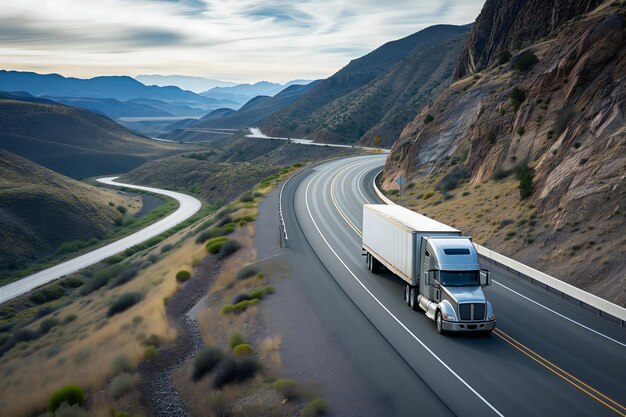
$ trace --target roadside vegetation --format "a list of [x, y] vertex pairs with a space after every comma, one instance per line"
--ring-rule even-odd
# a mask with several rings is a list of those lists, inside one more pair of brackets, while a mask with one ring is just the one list
[[[268, 339], [259, 344], [241, 334], [241, 342], [232, 347], [227, 343], [228, 335], [245, 328], [238, 326], [249, 317], [257, 317], [263, 299], [274, 293], [266, 276], [250, 264], [254, 262], [251, 242], [258, 203], [275, 184], [293, 173], [298, 167], [287, 167], [261, 181], [255, 188], [223, 207], [207, 205], [192, 218], [159, 236], [0, 306], [0, 389], [3, 393], [0, 402], [3, 415], [37, 415], [46, 411], [52, 402], [57, 415], [129, 416], [142, 413], [139, 391], [140, 377], [137, 368], [141, 362], [154, 360], [161, 348], [172, 343], [178, 334], [168, 321], [165, 309], [170, 298], [182, 286], [195, 279], [195, 274], [205, 257], [215, 257], [223, 263], [219, 280], [211, 288], [209, 298], [217, 293], [221, 299], [208, 312], [216, 315], [218, 328], [209, 330], [203, 313], [200, 321], [207, 346], [175, 373], [178, 388], [192, 407], [207, 407], [196, 415], [222, 415], [219, 410], [230, 410], [236, 415], [246, 415], [243, 411], [230, 408], [235, 403], [249, 403], [251, 409], [266, 410], [273, 407], [282, 410], [277, 415], [292, 415], [318, 396], [306, 389], [296, 402], [283, 407], [281, 395], [272, 385], [280, 377], [279, 340]], [[232, 301], [248, 301], [248, 308], [223, 314], [221, 309]], [[67, 391], [76, 393], [83, 391], [85, 398], [58, 402], [65, 394], [54, 394]], [[213, 252], [207, 248], [216, 238], [221, 243], [219, 250]], [[258, 393], [266, 393], [269, 400], [256, 403]]]

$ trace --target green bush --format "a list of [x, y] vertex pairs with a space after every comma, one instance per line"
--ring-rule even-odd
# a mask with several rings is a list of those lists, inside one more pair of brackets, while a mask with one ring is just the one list
[[119, 254], [118, 255], [114, 255], [107, 258], [103, 260], [103, 262], [110, 265], [115, 264], [121, 262], [127, 258], [123, 255]]
[[75, 404], [80, 405], [84, 401], [85, 395], [84, 390], [80, 387], [76, 385], [67, 385], [56, 391], [49, 397], [48, 404], [48, 412], [55, 412], [63, 403], [67, 403], [69, 405], [73, 405]]
[[223, 351], [216, 347], [204, 347], [199, 351], [194, 359], [192, 377], [195, 382], [210, 372], [224, 359], [225, 355]]
[[521, 199], [525, 199], [531, 196], [534, 190], [533, 180], [534, 178], [534, 169], [525, 165], [520, 167], [518, 171], [519, 185], [519, 190]]
[[240, 357], [253, 354], [253, 349], [250, 345], [246, 343], [242, 343], [242, 344], [237, 345], [233, 350], [235, 357]]
[[279, 379], [274, 382], [273, 387], [276, 391], [278, 391], [285, 400], [291, 400], [297, 397], [298, 391], [297, 383], [293, 380], [289, 379]]
[[222, 248], [224, 244], [228, 239], [225, 237], [217, 237], [209, 240], [207, 242], [205, 246], [207, 251], [212, 254], [216, 254], [219, 253]]
[[514, 68], [519, 71], [526, 71], [529, 69], [539, 61], [537, 57], [534, 53], [530, 51], [526, 51], [517, 58], [514, 63]]
[[247, 192], [240, 196], [239, 201], [242, 202], [247, 203], [245, 202], [250, 202], [254, 201], [254, 198], [251, 192]]
[[143, 298], [141, 293], [135, 292], [129, 292], [121, 295], [115, 300], [108, 310], [107, 315], [109, 317], [127, 310], [139, 302]]
[[69, 277], [60, 281], [60, 285], [66, 288], [76, 288], [80, 287], [84, 284], [83, 280], [77, 277]]
[[52, 328], [57, 326], [61, 324], [61, 322], [58, 318], [51, 317], [42, 321], [39, 327], [39, 331], [43, 336], [43, 334], [47, 334]]
[[424, 119], [423, 121], [426, 126], [434, 120], [434, 118], [431, 114], [427, 114]]
[[118, 205], [116, 208], [120, 213], [125, 214], [127, 211], [126, 207], [122, 206], [123, 205]]
[[327, 411], [327, 405], [325, 401], [321, 399], [315, 399], [306, 405], [302, 410], [300, 415], [303, 417], [316, 417], [325, 415]]
[[183, 283], [190, 279], [191, 278], [191, 274], [190, 272], [185, 270], [181, 270], [176, 273], [175, 277], [178, 283]]
[[232, 240], [228, 240], [223, 244], [219, 254], [220, 258], [224, 259], [236, 252], [241, 246], [240, 245], [237, 241]]
[[114, 399], [118, 399], [122, 397], [128, 393], [138, 384], [139, 380], [139, 376], [126, 373], [122, 373], [113, 378], [110, 384], [109, 392]]
[[257, 299], [252, 299], [250, 300], [245, 300], [240, 302], [236, 304], [227, 304], [223, 306], [221, 312], [224, 314], [228, 314], [233, 312], [238, 313], [244, 312], [249, 307], [256, 304], [260, 301]]
[[249, 294], [249, 298], [252, 299], [257, 299], [261, 300], [266, 294], [270, 294], [274, 292], [274, 288], [271, 286], [267, 286], [263, 288], [255, 291]]
[[510, 101], [514, 111], [518, 110], [521, 104], [526, 98], [526, 94], [523, 90], [518, 87], [514, 87], [509, 94]]
[[429, 191], [425, 193], [424, 194], [422, 198], [424, 200], [426, 200], [432, 197], [435, 193], [431, 191]]
[[517, 129], [517, 133], [520, 137], [521, 136], [525, 133], [525, 128], [522, 126]]
[[510, 52], [505, 50], [506, 51], [502, 51], [498, 54], [496, 62], [497, 65], [502, 65], [506, 63], [510, 60], [511, 56], [511, 54]]
[[238, 345], [246, 343], [245, 339], [242, 336], [239, 332], [234, 332], [229, 335], [229, 346], [233, 349]]
[[149, 346], [144, 349], [144, 359], [146, 360], [150, 360], [156, 357], [157, 353], [157, 348], [154, 346]]
[[213, 382], [213, 387], [218, 389], [228, 384], [243, 382], [255, 376], [257, 371], [259, 371], [262, 367], [258, 359], [252, 356], [246, 356], [236, 360], [230, 358], [226, 358], [217, 366]]
[[114, 288], [122, 285], [130, 281], [136, 277], [140, 269], [138, 265], [129, 265], [126, 269], [122, 270], [117, 276], [108, 283], [108, 288]]
[[133, 366], [128, 355], [122, 352], [117, 355], [111, 362], [111, 369], [113, 374], [116, 375], [123, 373], [127, 373], [132, 371]]
[[239, 280], [243, 280], [251, 277], [255, 275], [259, 272], [257, 268], [253, 265], [247, 265], [241, 269], [237, 272], [236, 277]]
[[91, 278], [82, 286], [80, 290], [80, 294], [84, 296], [92, 293], [108, 284], [111, 279], [116, 276], [124, 269], [124, 265], [120, 264], [116, 264], [109, 267], [101, 269], [95, 272]]

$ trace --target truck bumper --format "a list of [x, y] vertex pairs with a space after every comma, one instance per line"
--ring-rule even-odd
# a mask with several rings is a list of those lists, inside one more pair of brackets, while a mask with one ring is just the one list
[[456, 332], [471, 332], [490, 331], [496, 328], [496, 320], [491, 321], [479, 322], [453, 322], [442, 320], [442, 326], [443, 330], [447, 331]]

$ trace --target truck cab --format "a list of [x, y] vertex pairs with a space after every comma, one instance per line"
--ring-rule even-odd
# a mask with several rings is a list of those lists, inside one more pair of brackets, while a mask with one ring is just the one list
[[428, 237], [424, 236], [420, 246], [423, 253], [418, 259], [423, 259], [422, 273], [419, 284], [419, 292], [417, 303], [425, 312], [427, 316], [436, 322], [437, 330], [441, 333], [448, 331], [477, 331], [490, 332], [496, 327], [495, 314], [490, 302], [486, 300], [482, 288], [490, 284], [490, 273], [485, 270], [481, 270], [476, 250], [470, 238], [462, 236], [444, 236]]

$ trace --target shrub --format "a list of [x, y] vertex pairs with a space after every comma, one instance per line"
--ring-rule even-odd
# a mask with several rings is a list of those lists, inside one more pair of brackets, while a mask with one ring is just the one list
[[526, 71], [529, 69], [539, 61], [537, 57], [534, 53], [530, 51], [526, 51], [521, 54], [515, 61], [513, 65], [516, 70], [521, 71]]
[[306, 405], [302, 410], [300, 415], [303, 417], [315, 417], [325, 415], [327, 410], [327, 405], [325, 401], [321, 399], [315, 399]]
[[429, 191], [425, 193], [424, 194], [422, 197], [423, 200], [426, 200], [432, 197], [435, 193], [431, 191]]
[[161, 343], [161, 341], [159, 335], [153, 333], [149, 336], [145, 338], [141, 341], [142, 345], [147, 346], [152, 346], [159, 347]]
[[518, 110], [521, 104], [525, 99], [526, 98], [526, 94], [523, 90], [518, 87], [514, 87], [509, 94], [509, 97], [514, 111]]
[[157, 348], [154, 346], [149, 346], [144, 349], [144, 359], [146, 360], [150, 360], [156, 357], [157, 353]]
[[229, 346], [233, 349], [238, 345], [246, 343], [245, 339], [242, 336], [239, 332], [234, 332], [229, 335]]
[[260, 301], [257, 299], [253, 299], [242, 301], [236, 304], [227, 304], [222, 308], [221, 312], [224, 314], [228, 314], [232, 312], [239, 313], [244, 312], [249, 307], [258, 303]]
[[434, 120], [434, 118], [431, 114], [427, 114], [424, 119], [423, 121], [426, 126]]
[[96, 271], [91, 278], [86, 284], [81, 287], [80, 294], [84, 296], [90, 294], [108, 284], [111, 279], [116, 276], [124, 269], [124, 265], [116, 264], [109, 267]]
[[501, 220], [499, 226], [501, 228], [503, 228], [515, 222], [511, 219], [503, 219], [505, 220]]
[[218, 238], [213, 238], [208, 241], [207, 242], [205, 246], [207, 251], [212, 254], [216, 254], [219, 253], [222, 248], [224, 244], [228, 239], [225, 237], [216, 237]]
[[202, 261], [200, 258], [196, 257], [192, 257], [191, 264], [193, 268], [195, 268], [201, 265]]
[[497, 181], [505, 178], [509, 176], [510, 174], [510, 172], [506, 170], [501, 167], [498, 167], [494, 172], [491, 178]]
[[240, 196], [239, 201], [245, 203], [254, 201], [254, 198], [251, 192], [247, 192]]
[[233, 299], [232, 304], [238, 304], [239, 302], [249, 300], [253, 298], [252, 296], [244, 293], [245, 294], [240, 294], [236, 295]]
[[522, 126], [517, 129], [517, 133], [520, 137], [521, 136], [525, 133], [525, 128]]
[[52, 394], [49, 398], [48, 403], [48, 412], [55, 412], [63, 403], [67, 403], [69, 405], [80, 405], [84, 400], [85, 395], [84, 390], [80, 387], [76, 385], [67, 385]]
[[84, 281], [81, 279], [77, 277], [69, 277], [60, 281], [60, 285], [66, 288], [77, 288], [83, 285]]
[[132, 366], [130, 359], [127, 354], [122, 352], [117, 355], [111, 362], [111, 369], [113, 374], [116, 375], [123, 373], [127, 373], [131, 371], [133, 367]]
[[297, 384], [294, 380], [288, 379], [278, 379], [273, 383], [273, 388], [280, 393], [283, 398], [287, 400], [291, 400], [297, 397]]
[[135, 292], [129, 292], [121, 295], [115, 300], [108, 310], [107, 315], [109, 317], [127, 310], [139, 302], [142, 298], [142, 294]]
[[233, 352], [236, 357], [240, 357], [253, 354], [253, 349], [250, 344], [245, 343], [244, 343], [237, 345], [233, 350]]
[[254, 377], [257, 371], [261, 369], [261, 364], [255, 357], [247, 356], [236, 360], [229, 358], [224, 359], [217, 367], [213, 382], [213, 388], [220, 388], [228, 384], [242, 382]]
[[237, 272], [236, 277], [239, 280], [243, 280], [251, 277], [255, 275], [259, 272], [257, 268], [253, 265], [247, 265]]
[[205, 375], [210, 372], [224, 359], [225, 355], [223, 351], [216, 347], [203, 347], [197, 354], [194, 360], [192, 377], [194, 381], [201, 379]]
[[56, 318], [52, 317], [51, 317], [42, 321], [42, 322], [39, 327], [39, 330], [42, 335], [47, 333], [53, 328], [61, 324], [60, 320]]
[[191, 278], [191, 274], [190, 272], [185, 270], [181, 270], [176, 273], [175, 277], [178, 283], [183, 283], [190, 279]]
[[122, 285], [130, 281], [135, 278], [139, 270], [139, 265], [130, 265], [125, 269], [120, 272], [117, 277], [111, 280], [108, 285], [110, 289], [111, 288], [117, 287]]
[[118, 205], [116, 208], [120, 213], [125, 214], [127, 211], [126, 207], [122, 206], [123, 205]]
[[110, 265], [115, 264], [121, 262], [125, 259], [125, 256], [118, 254], [119, 255], [114, 255], [107, 258], [103, 260], [103, 262]]
[[502, 65], [506, 63], [510, 60], [511, 56], [511, 54], [510, 52], [505, 50], [506, 51], [501, 51], [497, 57], [496, 64], [498, 65]]
[[63, 319], [63, 324], [66, 324], [71, 322], [75, 320], [76, 320], [77, 316], [75, 314], [71, 314], [67, 316]]
[[494, 143], [496, 142], [497, 138], [497, 132], [495, 131], [490, 131], [488, 134], [488, 141], [493, 144]]
[[161, 248], [160, 253], [165, 253], [173, 249], [173, 245], [171, 244], [166, 244]]
[[520, 168], [518, 172], [519, 184], [519, 190], [521, 199], [525, 199], [529, 197], [533, 193], [534, 189], [533, 183], [534, 173], [534, 169], [525, 165]]
[[114, 399], [118, 399], [122, 397], [128, 393], [138, 384], [139, 380], [139, 376], [126, 373], [121, 373], [112, 380], [109, 388], [109, 392]]
[[241, 247], [239, 243], [237, 241], [231, 240], [227, 240], [223, 245], [221, 249], [219, 254], [220, 258], [224, 259], [233, 254]]

